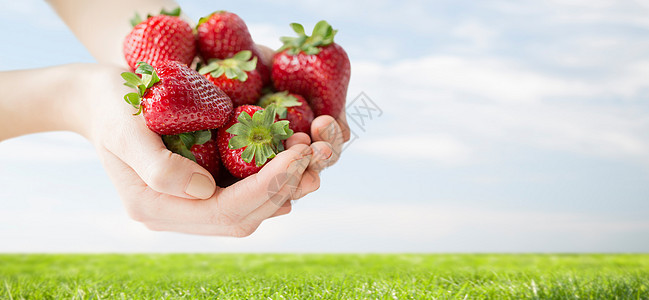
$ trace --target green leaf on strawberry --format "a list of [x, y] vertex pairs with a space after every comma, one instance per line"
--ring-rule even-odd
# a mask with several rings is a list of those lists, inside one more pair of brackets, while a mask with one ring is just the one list
[[[168, 11], [163, 8], [160, 12], [159, 15], [165, 15], [170, 16], [179, 17], [181, 13], [181, 8], [179, 7], [175, 7], [177, 8]], [[134, 17], [129, 21], [133, 28], [144, 21], [137, 11], [135, 13]], [[147, 19], [153, 16], [154, 15], [148, 14]]]
[[288, 91], [283, 91], [279, 92], [265, 95], [259, 100], [258, 105], [265, 108], [272, 104], [276, 105], [277, 113], [278, 117], [283, 119], [287, 117], [287, 107], [293, 107], [302, 105], [295, 96], [289, 94]]
[[177, 8], [168, 11], [163, 8], [160, 12], [160, 15], [165, 15], [179, 17], [181, 12], [181, 8], [179, 7], [175, 7]]
[[141, 100], [147, 89], [151, 87], [155, 84], [160, 81], [160, 80], [153, 67], [145, 62], [139, 62], [135, 73], [140, 74], [140, 78], [136, 74], [129, 72], [125, 72], [121, 73], [121, 77], [126, 81], [124, 85], [136, 89], [138, 93], [129, 93], [124, 96], [125, 101], [130, 104], [138, 110], [134, 115], [139, 115], [142, 111]]
[[139, 24], [144, 21], [140, 15], [136, 11], [135, 15], [130, 21], [131, 26], [134, 27], [138, 25]]
[[276, 154], [284, 150], [282, 141], [287, 139], [294, 133], [289, 127], [289, 121], [275, 121], [277, 109], [277, 105], [269, 105], [266, 109], [255, 112], [252, 117], [246, 113], [241, 113], [237, 119], [239, 121], [225, 131], [235, 136], [230, 139], [228, 146], [231, 150], [246, 147], [241, 156], [246, 163], [250, 163], [254, 158], [256, 166], [262, 166], [267, 160], [276, 156]]
[[208, 64], [199, 69], [199, 74], [204, 75], [209, 73], [212, 77], [217, 78], [225, 74], [228, 79], [237, 79], [244, 82], [249, 78], [247, 72], [255, 70], [257, 65], [257, 57], [252, 57], [252, 52], [248, 50], [244, 50], [237, 53], [230, 58], [221, 60], [219, 59], [211, 59]]
[[298, 37], [281, 37], [280, 40], [284, 45], [277, 51], [280, 52], [286, 50], [292, 55], [296, 55], [301, 52], [303, 52], [309, 55], [314, 55], [320, 53], [320, 47], [326, 46], [333, 43], [335, 34], [337, 33], [328, 22], [321, 20], [314, 26], [311, 37], [306, 35], [304, 28], [301, 24], [295, 23], [290, 24], [291, 28], [297, 33]]
[[192, 132], [177, 134], [179, 135], [162, 135], [162, 139], [166, 147], [171, 151], [189, 159], [196, 162], [196, 158], [191, 151], [192, 146], [196, 145], [200, 145], [205, 143], [211, 139], [211, 130], [201, 130]]

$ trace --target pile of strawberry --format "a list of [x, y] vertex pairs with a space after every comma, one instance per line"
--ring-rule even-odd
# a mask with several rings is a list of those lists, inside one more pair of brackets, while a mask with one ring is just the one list
[[283, 45], [274, 55], [271, 68], [261, 63], [261, 54], [242, 19], [232, 12], [218, 11], [200, 19], [195, 29], [179, 17], [180, 9], [169, 12], [163, 10], [158, 16], [149, 16], [144, 21], [138, 16], [131, 22], [134, 27], [126, 37], [123, 46], [125, 59], [134, 72], [121, 73], [126, 85], [138, 91], [128, 94], [123, 98], [142, 114], [148, 127], [160, 135], [168, 149], [195, 161], [209, 171], [218, 181], [226, 172], [238, 178], [244, 178], [259, 171], [266, 163], [284, 149], [286, 140], [296, 131], [309, 134], [312, 120], [319, 115], [339, 116], [344, 107], [350, 72], [350, 63], [344, 50], [332, 40], [337, 32], [325, 21], [317, 22], [311, 36], [307, 36], [301, 24], [290, 24], [298, 37], [281, 37]]

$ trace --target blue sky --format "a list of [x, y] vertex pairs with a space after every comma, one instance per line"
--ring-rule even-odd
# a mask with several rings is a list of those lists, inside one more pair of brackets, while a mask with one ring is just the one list
[[[0, 191], [0, 251], [113, 251], [225, 251], [371, 252], [391, 251], [430, 252], [558, 251], [565, 252], [649, 252], [649, 77], [649, 3], [638, 1], [417, 1], [286, 1], [179, 1], [187, 14], [195, 19], [214, 10], [225, 9], [238, 13], [247, 23], [256, 41], [277, 48], [279, 36], [291, 34], [288, 23], [299, 22], [309, 28], [323, 18], [340, 30], [335, 40], [347, 50], [353, 65], [348, 103], [363, 91], [382, 111], [361, 127], [351, 124], [356, 136], [337, 165], [323, 172], [322, 189], [298, 202], [290, 215], [265, 222], [255, 234], [245, 239], [195, 237], [171, 233], [150, 232], [127, 217], [116, 194], [88, 142], [71, 133], [50, 133], [27, 136], [0, 143], [0, 179], [6, 187]], [[20, 69], [94, 60], [43, 1], [1, 1], [0, 22], [5, 41], [0, 46], [0, 70]]]

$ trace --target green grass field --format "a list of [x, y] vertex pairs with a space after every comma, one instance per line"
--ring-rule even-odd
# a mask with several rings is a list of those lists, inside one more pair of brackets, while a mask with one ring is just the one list
[[0, 256], [0, 299], [208, 299], [223, 298], [246, 299], [410, 299], [605, 299], [649, 299], [649, 254], [619, 255], [549, 255], [525, 254], [521, 255], [495, 254], [388, 254], [384, 255], [326, 254], [321, 255], [271, 254], [204, 254], [68, 255], [32, 255], [10, 254]]

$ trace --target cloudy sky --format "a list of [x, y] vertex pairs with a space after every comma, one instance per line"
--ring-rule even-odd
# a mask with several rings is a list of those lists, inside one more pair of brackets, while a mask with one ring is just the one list
[[[248, 24], [255, 41], [278, 48], [280, 36], [292, 34], [288, 24], [296, 21], [310, 28], [322, 18], [340, 30], [335, 40], [347, 50], [352, 62], [352, 78], [348, 96], [349, 111], [366, 116], [349, 115], [354, 136], [337, 165], [323, 172], [322, 189], [297, 202], [291, 215], [266, 221], [254, 235], [244, 239], [201, 237], [149, 231], [137, 222], [129, 220], [91, 145], [76, 134], [60, 132], [25, 136], [0, 143], [0, 252], [119, 252], [123, 251], [280, 252], [550, 252], [649, 252], [649, 18], [649, 4], [645, 1], [598, 0], [526, 1], [313, 1], [277, 0], [265, 1], [179, 1], [185, 11], [194, 20], [220, 8], [238, 13]], [[0, 26], [5, 40], [0, 45], [0, 71], [94, 60], [43, 1], [1, 1]], [[375, 109], [370, 116], [364, 106]]]

